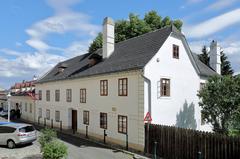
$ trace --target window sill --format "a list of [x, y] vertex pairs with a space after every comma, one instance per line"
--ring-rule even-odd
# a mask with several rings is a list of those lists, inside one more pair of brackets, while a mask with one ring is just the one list
[[170, 100], [171, 98], [171, 96], [162, 96], [157, 99], [165, 99]]

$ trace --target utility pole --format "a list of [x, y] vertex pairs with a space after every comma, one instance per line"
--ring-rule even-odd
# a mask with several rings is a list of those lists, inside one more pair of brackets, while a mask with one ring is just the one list
[[10, 99], [11, 95], [9, 91], [7, 96], [8, 106], [8, 122], [10, 122], [10, 110], [11, 108], [10, 103]]

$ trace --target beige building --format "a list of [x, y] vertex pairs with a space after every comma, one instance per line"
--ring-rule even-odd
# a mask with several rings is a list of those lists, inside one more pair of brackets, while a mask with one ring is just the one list
[[2, 109], [7, 110], [7, 90], [0, 88], [0, 108], [4, 108]]
[[[152, 115], [153, 123], [157, 124], [172, 125], [176, 125], [176, 116], [186, 101], [194, 104], [194, 119], [192, 119], [196, 124], [196, 129], [202, 130], [206, 127], [201, 123], [201, 110], [198, 105], [198, 100], [197, 93], [200, 88], [200, 84], [205, 82], [208, 77], [219, 73], [205, 65], [199, 60], [197, 55], [192, 53], [183, 34], [176, 29], [174, 25], [114, 44], [114, 21], [110, 18], [105, 18], [103, 25], [103, 48], [92, 53], [88, 53], [59, 63], [49, 72], [36, 82], [36, 90], [38, 98], [36, 102], [36, 119], [48, 125], [52, 124], [56, 127], [60, 127], [61, 122], [64, 129], [73, 129], [80, 133], [103, 140], [105, 130], [107, 134], [106, 141], [124, 146], [128, 144], [131, 148], [143, 151], [145, 143], [144, 116], [148, 112]], [[217, 47], [216, 41], [214, 44], [213, 50]], [[211, 51], [217, 55], [217, 51]], [[220, 64], [215, 62], [216, 65]]]
[[21, 114], [21, 118], [25, 120], [32, 121], [34, 122], [36, 118], [35, 101], [36, 100], [35, 95], [35, 88], [34, 81], [24, 81], [20, 83], [17, 83], [13, 86], [11, 88], [11, 94], [10, 101], [11, 109], [15, 109], [16, 111], [19, 107]]

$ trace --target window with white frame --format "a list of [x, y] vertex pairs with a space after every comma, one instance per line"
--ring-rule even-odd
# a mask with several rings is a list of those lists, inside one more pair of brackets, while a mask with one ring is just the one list
[[55, 101], [58, 102], [60, 101], [60, 90], [55, 90]]
[[50, 90], [47, 90], [46, 93], [46, 101], [50, 101]]
[[40, 100], [42, 100], [42, 92], [43, 91], [39, 90], [39, 95], [38, 93], [39, 99]]
[[66, 92], [66, 100], [67, 102], [71, 102], [72, 100], [72, 89], [67, 89]]
[[50, 120], [50, 110], [48, 108], [46, 111], [46, 119], [49, 120]]
[[42, 118], [42, 108], [39, 108], [38, 111], [38, 117], [41, 118]]
[[128, 126], [127, 121], [127, 116], [119, 115], [118, 116], [118, 132], [121, 133], [126, 134], [127, 132], [127, 124]]
[[32, 113], [32, 103], [30, 103], [30, 108], [29, 112]]
[[58, 122], [60, 121], [60, 111], [55, 111], [55, 121]]
[[27, 112], [27, 105], [29, 104], [25, 103], [25, 112]]
[[89, 111], [83, 111], [83, 124], [89, 125]]

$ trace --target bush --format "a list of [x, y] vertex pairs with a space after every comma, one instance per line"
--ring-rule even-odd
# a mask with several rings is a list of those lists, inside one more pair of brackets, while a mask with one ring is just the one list
[[48, 143], [47, 142], [43, 148], [43, 158], [46, 159], [59, 159], [66, 158], [67, 156], [67, 146], [63, 143], [56, 140], [52, 141]]
[[57, 134], [55, 130], [44, 128], [46, 129], [41, 130], [41, 134], [39, 138], [39, 142], [41, 146], [41, 151], [42, 151], [46, 144], [56, 139], [57, 138]]

